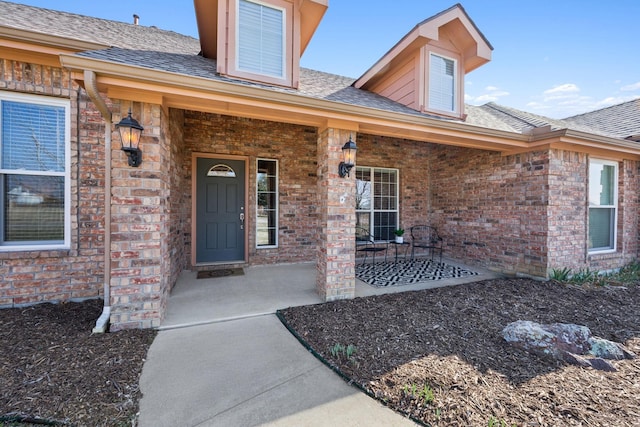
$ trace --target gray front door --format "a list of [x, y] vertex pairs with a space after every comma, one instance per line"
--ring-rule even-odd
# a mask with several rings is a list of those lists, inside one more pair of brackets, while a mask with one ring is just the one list
[[196, 263], [228, 262], [244, 261], [245, 255], [245, 209], [244, 205], [245, 197], [245, 162], [240, 160], [197, 158], [196, 196]]

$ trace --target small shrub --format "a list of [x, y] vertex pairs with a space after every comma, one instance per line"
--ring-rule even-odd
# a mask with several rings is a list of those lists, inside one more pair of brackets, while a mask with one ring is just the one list
[[427, 384], [425, 384], [421, 387], [418, 387], [414, 382], [410, 385], [405, 385], [404, 390], [405, 395], [423, 402], [425, 404], [432, 404], [435, 398], [433, 389]]
[[344, 358], [349, 361], [351, 360], [354, 355], [357, 351], [356, 346], [350, 344], [346, 346], [338, 343], [333, 346], [330, 350], [332, 356], [339, 359]]
[[551, 280], [557, 281], [563, 283], [567, 282], [570, 279], [571, 275], [571, 269], [565, 267], [561, 269], [555, 269], [557, 268], [552, 269], [550, 275], [549, 274]]

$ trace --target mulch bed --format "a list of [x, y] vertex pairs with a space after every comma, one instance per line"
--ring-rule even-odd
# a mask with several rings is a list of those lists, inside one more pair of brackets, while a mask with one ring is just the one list
[[[439, 426], [640, 426], [640, 358], [613, 362], [617, 372], [606, 372], [575, 366], [533, 355], [510, 346], [502, 339], [501, 330], [515, 320], [529, 320], [541, 323], [575, 323], [589, 327], [594, 335], [624, 344], [629, 349], [640, 356], [640, 286], [587, 288], [523, 279], [496, 279], [458, 286], [377, 296], [281, 310], [280, 315], [311, 348], [336, 369], [368, 393], [397, 411], [425, 424]], [[356, 351], [348, 358], [345, 352], [336, 352], [336, 345], [356, 347]]]
[[138, 383], [147, 351], [156, 334], [156, 330], [132, 330], [103, 334], [91, 334], [92, 329], [102, 310], [103, 301], [91, 300], [80, 303], [43, 304], [25, 308], [0, 310], [0, 425], [20, 426], [31, 425], [120, 426], [127, 426], [135, 423], [140, 393]]

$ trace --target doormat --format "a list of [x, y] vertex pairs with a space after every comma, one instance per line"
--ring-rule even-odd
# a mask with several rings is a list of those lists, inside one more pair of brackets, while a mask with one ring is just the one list
[[413, 261], [407, 260], [400, 260], [396, 263], [392, 262], [376, 262], [375, 266], [371, 264], [361, 264], [356, 266], [356, 277], [372, 286], [378, 287], [399, 286], [446, 279], [459, 278], [469, 276], [477, 275], [478, 273], [458, 267], [423, 259], [417, 259]]
[[217, 278], [221, 277], [236, 276], [240, 276], [245, 274], [242, 268], [235, 268], [233, 269], [221, 269], [205, 271], [198, 271], [197, 275], [197, 279]]

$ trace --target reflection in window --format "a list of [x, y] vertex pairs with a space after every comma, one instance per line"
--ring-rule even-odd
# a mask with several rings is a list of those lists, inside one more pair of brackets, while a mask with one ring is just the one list
[[398, 227], [398, 170], [392, 169], [356, 167], [356, 226], [369, 230], [376, 240], [393, 240], [393, 231]]
[[589, 193], [588, 197], [589, 205], [589, 242], [588, 247], [590, 252], [607, 251], [615, 250], [616, 244], [617, 193], [617, 163], [598, 160], [591, 160], [589, 163]]
[[0, 96], [0, 244], [5, 248], [34, 246], [41, 247], [47, 246], [54, 247], [68, 246], [69, 231], [68, 227], [69, 219], [68, 202], [69, 194], [68, 147], [69, 139], [68, 128], [69, 112], [68, 101], [51, 100], [33, 96], [17, 96], [5, 94]]
[[257, 162], [257, 191], [256, 234], [256, 247], [273, 247], [277, 246], [278, 212], [277, 213], [278, 192], [277, 161], [273, 160], [265, 160], [259, 159]]

